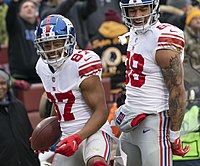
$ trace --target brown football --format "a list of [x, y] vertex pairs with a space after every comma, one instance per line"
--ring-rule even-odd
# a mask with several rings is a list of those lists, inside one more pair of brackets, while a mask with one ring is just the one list
[[44, 119], [39, 123], [38, 123], [36, 127], [33, 131], [31, 141], [31, 146], [33, 150], [46, 150], [48, 149], [57, 142], [61, 135], [60, 125], [59, 124], [57, 116], [52, 116]]

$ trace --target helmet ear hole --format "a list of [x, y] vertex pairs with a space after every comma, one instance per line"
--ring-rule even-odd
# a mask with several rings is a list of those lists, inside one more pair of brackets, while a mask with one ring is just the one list
[[67, 35], [66, 41], [64, 45], [64, 50], [67, 55], [67, 57], [71, 55], [72, 54], [75, 47], [75, 41], [76, 43], [75, 38], [75, 37], [71, 35], [69, 35], [68, 37]]

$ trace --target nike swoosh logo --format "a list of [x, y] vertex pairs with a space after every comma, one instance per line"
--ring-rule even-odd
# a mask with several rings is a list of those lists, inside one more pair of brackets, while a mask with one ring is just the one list
[[89, 58], [84, 58], [85, 61], [87, 61], [93, 57], [87, 57]]
[[73, 141], [73, 151], [75, 149], [76, 145], [76, 141]]
[[143, 133], [145, 133], [151, 130], [149, 129], [143, 129]]

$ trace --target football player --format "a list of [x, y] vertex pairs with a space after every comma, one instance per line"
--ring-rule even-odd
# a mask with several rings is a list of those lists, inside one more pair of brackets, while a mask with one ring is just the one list
[[57, 144], [56, 153], [52, 165], [55, 166], [106, 166], [109, 164], [110, 152], [110, 146], [111, 140], [110, 135], [112, 131], [107, 121], [108, 113], [101, 78], [102, 66], [98, 55], [92, 51], [86, 50], [75, 50], [76, 42], [75, 30], [70, 20], [60, 15], [49, 15], [43, 20], [41, 22], [36, 31], [36, 37], [35, 42], [40, 59], [38, 61], [36, 65], [36, 70], [41, 79], [48, 98], [52, 102], [53, 102], [56, 109], [62, 132], [61, 141]]
[[119, 108], [115, 115], [115, 124], [123, 131], [120, 138], [122, 149], [128, 156], [128, 161], [127, 166], [172, 166], [172, 154], [176, 155], [183, 156], [189, 151], [189, 146], [182, 146], [182, 142], [180, 140], [180, 130], [182, 122], [184, 116], [186, 99], [185, 95], [183, 67], [184, 47], [184, 39], [183, 32], [175, 26], [168, 24], [158, 22], [159, 14], [159, 0], [121, 0], [120, 3], [122, 14], [126, 24], [130, 29], [130, 36], [127, 50], [126, 69], [126, 97], [125, 104]]

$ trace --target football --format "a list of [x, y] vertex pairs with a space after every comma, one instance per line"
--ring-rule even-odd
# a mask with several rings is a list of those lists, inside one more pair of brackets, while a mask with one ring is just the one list
[[61, 135], [60, 125], [59, 124], [57, 116], [52, 116], [47, 118], [46, 118], [41, 121], [41, 122], [37, 124], [36, 128], [33, 130], [31, 140], [31, 146], [33, 150], [46, 150], [48, 149], [57, 142]]

